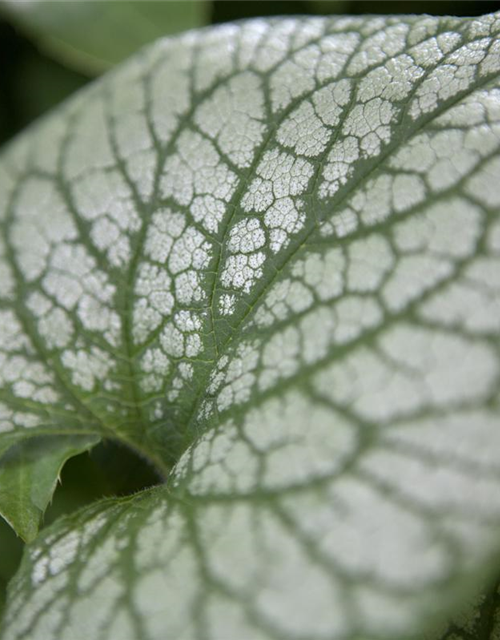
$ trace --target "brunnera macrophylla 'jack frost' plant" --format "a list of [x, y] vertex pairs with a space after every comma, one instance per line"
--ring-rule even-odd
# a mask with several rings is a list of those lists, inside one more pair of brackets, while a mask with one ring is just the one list
[[[500, 413], [499, 409], [500, 259], [500, 15], [476, 19], [417, 17], [260, 20], [199, 31], [153, 45], [20, 137], [2, 155], [0, 167], [0, 513], [30, 544], [10, 589], [1, 634], [2, 640], [328, 639], [339, 640], [418, 638], [457, 609], [496, 568], [500, 549]], [[60, 520], [36, 537], [37, 527], [65, 459], [105, 438], [123, 441], [156, 465], [167, 484], [124, 499], [107, 499]]]

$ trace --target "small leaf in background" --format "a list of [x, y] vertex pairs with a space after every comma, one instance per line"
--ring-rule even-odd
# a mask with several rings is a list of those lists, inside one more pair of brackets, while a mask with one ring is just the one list
[[29, 439], [10, 448], [0, 459], [0, 515], [15, 529], [22, 539], [29, 542], [36, 537], [44, 513], [55, 489], [55, 485], [64, 464], [70, 457], [75, 456], [97, 444], [99, 438], [86, 436], [67, 436], [63, 437], [46, 437], [42, 439]]
[[21, 568], [10, 587], [1, 640], [248, 639], [414, 640], [449, 618], [496, 572], [500, 545], [499, 393], [500, 369], [500, 201], [496, 178], [500, 167], [500, 14], [477, 19], [417, 17], [258, 20], [226, 25], [160, 41], [84, 91], [10, 145], [0, 159], [0, 441], [18, 433], [49, 438], [55, 429], [119, 440], [154, 465], [167, 484], [126, 498], [109, 498], [56, 521], [26, 548]]
[[47, 0], [3, 0], [2, 4], [14, 21], [31, 34], [55, 57], [66, 64], [86, 73], [100, 73], [126, 58], [144, 45], [161, 37], [204, 25], [209, 20], [210, 6], [209, 0], [178, 0], [160, 1], [138, 0], [133, 1], [117, 0], [105, 0], [58, 2]]

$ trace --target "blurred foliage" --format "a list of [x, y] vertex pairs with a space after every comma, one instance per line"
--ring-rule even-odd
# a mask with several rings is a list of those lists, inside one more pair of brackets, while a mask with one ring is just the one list
[[60, 61], [85, 73], [99, 74], [125, 59], [144, 45], [162, 36], [207, 24], [210, 11], [210, 0], [170, 0], [166, 1], [150, 0], [74, 0], [67, 2], [44, 0], [2, 0], [2, 6], [6, 15], [29, 36], [39, 42], [41, 47]]
[[113, 442], [104, 442], [92, 450], [89, 454], [85, 453], [70, 460], [63, 469], [60, 486], [56, 492], [53, 502], [45, 514], [45, 525], [49, 524], [62, 515], [103, 497], [129, 495], [147, 487], [160, 483], [161, 479], [150, 464], [125, 447]]
[[212, 6], [211, 23], [217, 23], [262, 16], [297, 15], [330, 15], [351, 13], [350, 6], [355, 4], [355, 0], [269, 0], [265, 1], [257, 0], [212, 0]]
[[480, 16], [497, 11], [500, 7], [498, 0], [384, 0], [376, 7], [371, 0], [356, 0], [354, 13], [429, 13], [433, 15], [468, 16]]
[[17, 100], [17, 112], [21, 129], [40, 114], [49, 110], [84, 85], [88, 81], [87, 77], [64, 67], [51, 59], [40, 55], [35, 51], [28, 51], [19, 62], [18, 72], [15, 79], [16, 86], [15, 93]]

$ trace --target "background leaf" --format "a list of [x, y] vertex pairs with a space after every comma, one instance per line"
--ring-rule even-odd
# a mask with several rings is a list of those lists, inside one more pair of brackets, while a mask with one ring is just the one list
[[80, 436], [45, 438], [41, 440], [32, 438], [13, 447], [0, 458], [0, 514], [17, 532], [28, 543], [36, 537], [43, 515], [55, 489], [56, 481], [64, 464], [69, 458], [89, 449], [99, 441], [98, 437]]
[[20, 26], [36, 36], [44, 47], [66, 64], [87, 72], [100, 73], [126, 58], [144, 45], [162, 36], [201, 26], [207, 22], [210, 6], [209, 0], [170, 0], [166, 2], [143, 0], [130, 1], [114, 0], [73, 1], [69, 3], [43, 0], [3, 0], [2, 5]]
[[0, 80], [0, 144], [10, 138], [43, 113], [54, 107], [89, 81], [87, 76], [67, 68], [42, 54], [33, 44], [6, 22], [4, 13], [0, 12], [0, 56], [4, 63]]

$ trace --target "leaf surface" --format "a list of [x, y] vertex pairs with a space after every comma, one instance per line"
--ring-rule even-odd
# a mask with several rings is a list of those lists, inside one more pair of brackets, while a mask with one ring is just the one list
[[349, 640], [416, 637], [447, 616], [498, 566], [500, 513], [499, 424], [500, 242], [498, 175], [500, 167], [499, 16], [476, 19], [416, 17], [248, 21], [161, 41], [89, 89], [7, 149], [0, 164], [2, 304], [0, 311], [0, 409], [4, 434], [63, 428], [121, 440], [147, 457], [168, 479], [166, 486], [123, 500], [107, 500], [54, 524], [28, 549], [7, 604], [2, 640], [220, 638]]

